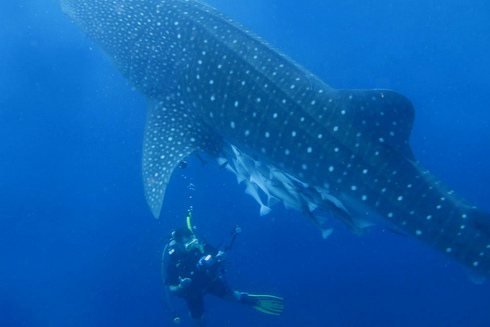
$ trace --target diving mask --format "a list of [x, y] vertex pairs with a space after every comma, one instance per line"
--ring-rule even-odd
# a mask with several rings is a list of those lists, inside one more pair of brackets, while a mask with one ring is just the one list
[[184, 244], [185, 248], [185, 250], [189, 252], [190, 251], [197, 248], [201, 248], [201, 246], [197, 238], [193, 238], [192, 240]]

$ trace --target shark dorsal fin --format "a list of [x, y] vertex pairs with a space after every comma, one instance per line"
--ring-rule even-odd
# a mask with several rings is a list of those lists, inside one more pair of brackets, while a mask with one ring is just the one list
[[337, 95], [337, 102], [346, 109], [341, 108], [341, 116], [345, 119], [358, 131], [369, 137], [374, 141], [390, 147], [409, 159], [414, 160], [413, 154], [409, 144], [409, 138], [414, 121], [414, 111], [413, 106], [407, 98], [395, 92], [388, 90], [338, 90]]

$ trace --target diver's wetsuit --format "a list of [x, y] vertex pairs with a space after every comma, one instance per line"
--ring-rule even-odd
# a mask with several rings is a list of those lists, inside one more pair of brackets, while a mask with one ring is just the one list
[[207, 245], [203, 245], [203, 254], [197, 247], [188, 252], [181, 251], [171, 248], [169, 252], [169, 264], [168, 262], [166, 285], [178, 285], [180, 282], [179, 278], [191, 278], [192, 281], [189, 287], [177, 295], [185, 299], [192, 317], [196, 319], [201, 318], [204, 313], [204, 304], [203, 297], [207, 294], [212, 294], [220, 298], [233, 293], [229, 286], [223, 279], [221, 275], [222, 265], [215, 260], [214, 265], [208, 269], [200, 269], [196, 266], [201, 258], [209, 254], [214, 257], [218, 251]]

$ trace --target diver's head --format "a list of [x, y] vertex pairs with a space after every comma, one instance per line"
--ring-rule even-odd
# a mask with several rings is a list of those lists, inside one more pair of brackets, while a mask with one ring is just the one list
[[186, 243], [194, 238], [194, 236], [192, 232], [186, 227], [183, 227], [178, 229], [174, 232], [173, 237], [175, 241], [182, 244]]
[[196, 248], [200, 248], [201, 246], [199, 242], [192, 232], [186, 227], [182, 227], [177, 230], [173, 233], [173, 238], [176, 242], [180, 250], [190, 251]]

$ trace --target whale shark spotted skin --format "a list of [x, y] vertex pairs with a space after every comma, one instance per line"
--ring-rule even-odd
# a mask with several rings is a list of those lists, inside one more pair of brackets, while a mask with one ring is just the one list
[[144, 134], [143, 157], [143, 176], [146, 199], [154, 216], [159, 217], [166, 188], [173, 170], [189, 155], [200, 152], [208, 154], [233, 173], [260, 205], [262, 214], [268, 213], [272, 205], [281, 201], [286, 207], [299, 210], [321, 229], [325, 238], [331, 233], [316, 211], [329, 212], [346, 223], [352, 231], [359, 232], [366, 226], [382, 223], [422, 241], [461, 262], [483, 276], [490, 276], [490, 214], [477, 209], [420, 165], [413, 155], [408, 141], [414, 119], [414, 110], [410, 101], [401, 95], [389, 90], [336, 90], [243, 27], [202, 2], [187, 0], [61, 0], [62, 10], [93, 39], [98, 43], [116, 67], [148, 100], [148, 116]]

